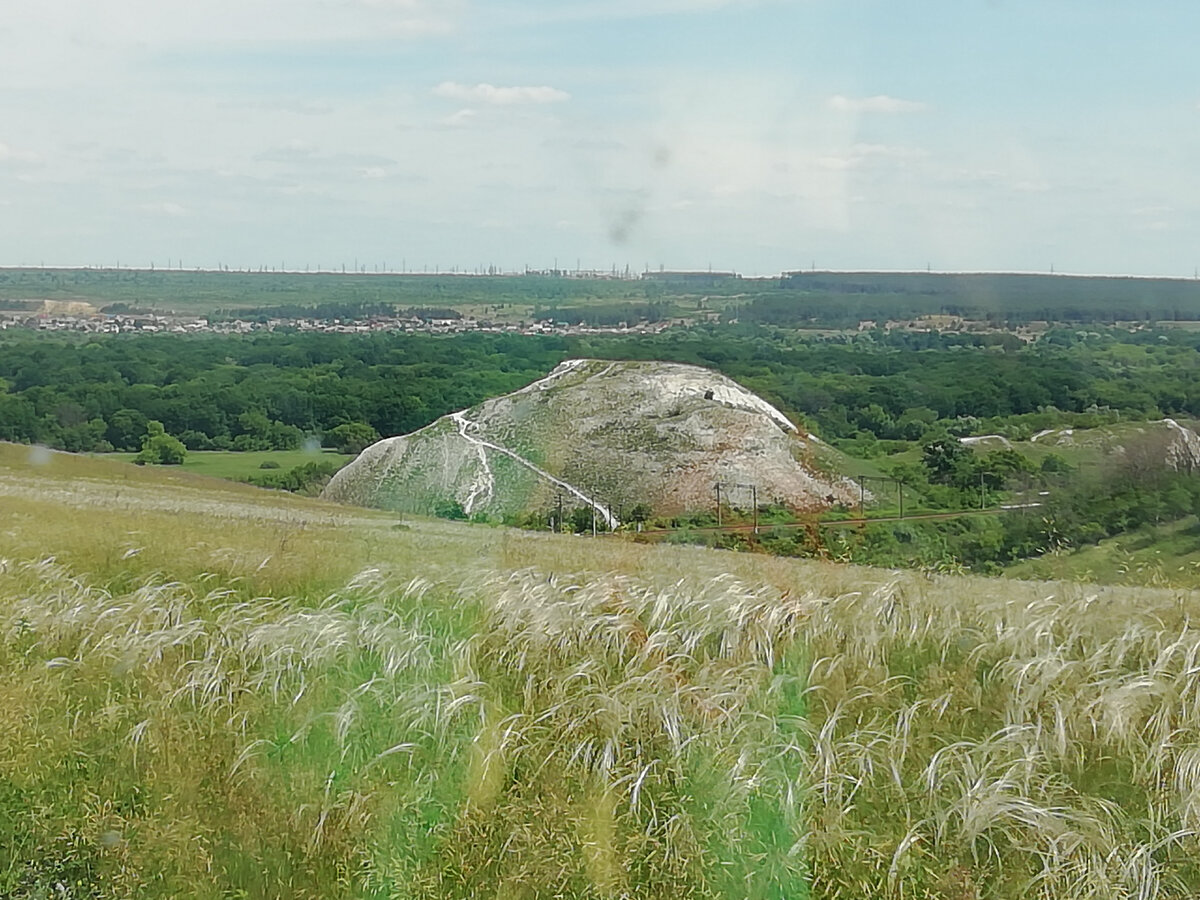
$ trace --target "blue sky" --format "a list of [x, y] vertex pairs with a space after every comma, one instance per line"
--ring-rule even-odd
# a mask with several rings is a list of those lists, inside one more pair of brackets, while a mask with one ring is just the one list
[[42, 0], [0, 17], [0, 264], [260, 266], [409, 269], [546, 266], [720, 268], [762, 275], [795, 268], [1065, 271], [1192, 276], [1200, 259], [1200, 65], [1193, 60], [1200, 6], [1181, 2], [974, 0], [605, 0]]

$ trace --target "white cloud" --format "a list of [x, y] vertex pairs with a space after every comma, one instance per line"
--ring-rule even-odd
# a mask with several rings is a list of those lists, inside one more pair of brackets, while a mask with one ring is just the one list
[[[55, 90], [75, 95], [89, 88], [113, 97], [143, 95], [181, 80], [189, 91], [219, 81], [236, 82], [238, 63], [259, 64], [272, 53], [276, 67], [301, 62], [308, 54], [353, 49], [353, 45], [394, 41], [413, 46], [452, 41], [464, 22], [468, 0], [425, 0], [397, 5], [363, 0], [204, 0], [200, 3], [183, 0], [121, 0], [106, 3], [93, 0], [39, 0], [35, 3], [6, 3], [0, 16], [0, 82], [6, 94], [22, 90], [44, 95]], [[321, 97], [286, 98], [275, 92], [281, 101], [320, 102]]]
[[423, 4], [418, 0], [347, 0], [347, 5], [364, 7], [371, 9], [412, 13], [420, 10]]
[[1047, 181], [1041, 180], [1018, 180], [1012, 186], [1015, 191], [1022, 193], [1045, 193], [1051, 190], [1051, 186]]
[[719, 12], [728, 9], [750, 9], [789, 2], [789, 0], [559, 0], [551, 5], [538, 0], [532, 2], [520, 3], [510, 6], [508, 13], [522, 22], [585, 22], [598, 19], [606, 21]]
[[269, 148], [256, 154], [253, 159], [257, 162], [263, 162], [294, 166], [314, 166], [348, 168], [383, 167], [394, 165], [396, 161], [392, 158], [378, 154], [325, 151], [306, 141], [300, 140], [291, 140], [279, 146]]
[[168, 201], [156, 203], [145, 204], [141, 207], [144, 212], [159, 215], [164, 215], [173, 218], [181, 218], [189, 215], [190, 210], [184, 206], [175, 202]]
[[477, 116], [476, 110], [465, 108], [454, 113], [439, 120], [439, 124], [449, 127], [461, 127], [466, 125]]
[[891, 114], [922, 111], [928, 108], [925, 103], [896, 98], [885, 95], [878, 95], [861, 98], [853, 98], [838, 94], [830, 97], [827, 103], [829, 108], [841, 112], [868, 113], [887, 113]]
[[434, 96], [469, 103], [480, 103], [501, 106], [524, 104], [542, 104], [562, 102], [570, 99], [570, 93], [548, 86], [523, 86], [499, 87], [484, 83], [468, 85], [448, 81], [440, 84], [433, 89]]
[[28, 164], [38, 162], [39, 158], [36, 154], [30, 151], [21, 150], [14, 148], [3, 142], [0, 142], [0, 164]]
[[823, 156], [818, 159], [818, 164], [825, 168], [836, 170], [843, 170], [861, 167], [868, 164], [889, 161], [901, 164], [926, 158], [929, 153], [919, 148], [875, 144], [857, 143], [844, 152]]

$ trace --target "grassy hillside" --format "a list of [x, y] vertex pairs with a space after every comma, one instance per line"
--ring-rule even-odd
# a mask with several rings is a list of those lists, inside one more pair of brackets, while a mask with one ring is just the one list
[[[355, 457], [351, 454], [343, 454], [330, 450], [302, 450], [281, 451], [190, 451], [181, 466], [184, 471], [238, 481], [244, 481], [255, 476], [261, 476], [263, 471], [277, 469], [285, 472], [294, 468], [312, 463], [330, 463], [339, 467], [344, 465]], [[106, 454], [111, 458], [131, 463], [136, 457], [136, 452]]]
[[1200, 588], [1200, 524], [1194, 515], [1169, 523], [1122, 534], [1092, 545], [1051, 553], [1035, 559], [1021, 561], [1008, 569], [1008, 575], [1017, 578], [1052, 578], [1089, 583], [1096, 583]]
[[943, 578], [722, 553], [391, 518], [192, 476], [0, 445], [0, 897], [32, 897], [1190, 897], [1200, 891], [1200, 805], [1196, 594]]

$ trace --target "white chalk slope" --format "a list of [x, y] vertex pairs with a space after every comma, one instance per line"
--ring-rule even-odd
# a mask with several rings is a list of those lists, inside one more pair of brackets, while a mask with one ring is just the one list
[[446, 417], [413, 434], [385, 439], [370, 447], [333, 479], [324, 495], [330, 500], [425, 513], [454, 500], [469, 514], [483, 512], [496, 517], [548, 512], [562, 502], [565, 509], [592, 505], [601, 519], [616, 525], [635, 504], [644, 503], [658, 513], [671, 514], [713, 507], [717, 482], [731, 505], [749, 507], [754, 485], [760, 503], [779, 502], [807, 510], [837, 502], [856, 502], [856, 489], [846, 480], [820, 471], [814, 460], [814, 443], [774, 406], [722, 375], [698, 367], [669, 363], [576, 359], [562, 363], [546, 377], [518, 391]]

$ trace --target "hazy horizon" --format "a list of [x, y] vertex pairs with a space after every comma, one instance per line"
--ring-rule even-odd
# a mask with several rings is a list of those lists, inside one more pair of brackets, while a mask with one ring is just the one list
[[[381, 268], [360, 261], [362, 267], [356, 272], [352, 265], [315, 268], [284, 268], [267, 265], [210, 267], [185, 265], [88, 264], [59, 264], [55, 263], [19, 264], [0, 263], [0, 271], [88, 271], [173, 272], [211, 274], [301, 275], [451, 277], [517, 277], [529, 275], [553, 276], [553, 267], [486, 271], [456, 269], [424, 270]], [[627, 273], [619, 266], [616, 276], [636, 279], [645, 274], [728, 274], [742, 279], [755, 280], [778, 278], [791, 274], [981, 276], [1040, 276], [1087, 279], [1194, 281], [1200, 280], [1200, 272], [1188, 275], [1119, 273], [985, 269], [944, 270], [934, 269], [874, 269], [863, 267], [843, 268], [790, 268], [772, 272], [745, 272], [714, 267], [710, 270], [665, 267], [631, 271]], [[611, 270], [563, 267], [558, 270], [566, 278], [612, 277]]]

